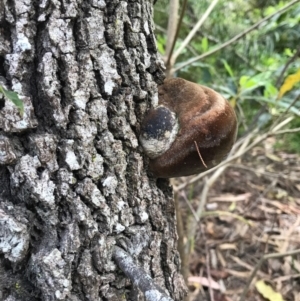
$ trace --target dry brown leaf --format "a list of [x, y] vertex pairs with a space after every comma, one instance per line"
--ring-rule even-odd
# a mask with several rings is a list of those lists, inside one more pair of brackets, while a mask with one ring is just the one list
[[219, 270], [221, 269], [215, 270], [217, 269], [211, 269], [210, 273], [212, 277], [216, 278], [214, 279], [218, 279], [218, 280], [227, 278], [230, 275], [224, 270]]
[[238, 202], [247, 200], [251, 197], [251, 193], [245, 193], [243, 194], [238, 195], [230, 194], [226, 194], [215, 197], [213, 197], [209, 198], [209, 201], [224, 202]]
[[258, 208], [265, 212], [265, 213], [274, 214], [280, 214], [281, 212], [280, 210], [272, 208], [267, 207], [263, 205], [258, 205]]
[[244, 278], [248, 279], [250, 275], [251, 272], [245, 271], [246, 272], [231, 270], [233, 269], [226, 269], [224, 270], [230, 274], [230, 275], [240, 278]]
[[189, 276], [188, 279], [189, 285], [193, 285], [197, 286], [197, 284], [203, 286], [207, 287], [211, 287], [212, 289], [219, 290], [220, 288], [219, 284], [211, 278], [209, 280], [207, 277], [193, 276]]
[[266, 157], [273, 161], [278, 162], [282, 162], [282, 159], [279, 157], [275, 155], [270, 153], [266, 153]]
[[[248, 269], [251, 273], [254, 268], [254, 266], [252, 265], [250, 265], [241, 260], [240, 258], [230, 255], [231, 258], [238, 264], [243, 267], [247, 269]], [[260, 275], [258, 276], [263, 277], [267, 279], [270, 277], [269, 275], [264, 273], [260, 271], [257, 271], [257, 275]]]
[[219, 244], [219, 249], [222, 250], [235, 250], [237, 251], [238, 249], [236, 245], [231, 243], [224, 243], [220, 245]]
[[215, 231], [214, 232], [215, 227], [215, 223], [214, 222], [210, 222], [210, 221], [206, 223], [206, 229], [207, 233], [211, 234], [212, 235], [213, 235]]
[[288, 274], [290, 275], [286, 275], [282, 276], [272, 279], [272, 281], [277, 282], [282, 282], [287, 281], [291, 279], [295, 279], [300, 278], [300, 273], [293, 275]]
[[261, 192], [262, 192], [264, 191], [266, 187], [263, 185], [259, 185], [249, 182], [248, 181], [248, 185], [252, 188]]
[[[282, 205], [281, 207], [281, 211], [285, 213], [290, 215], [293, 214], [300, 214], [300, 209], [297, 208], [291, 205]], [[278, 207], [280, 207], [276, 205], [278, 204], [274, 204], [274, 206]]]
[[[300, 217], [299, 215], [296, 221], [288, 230], [286, 234], [286, 237], [290, 237], [295, 230], [296, 230], [300, 223]], [[280, 250], [281, 253], [283, 253], [287, 251], [288, 247], [288, 241], [284, 241], [284, 242], [281, 249]], [[285, 258], [290, 261], [292, 259], [289, 257]]]
[[242, 291], [243, 293], [244, 288], [236, 288], [238, 289], [233, 289], [227, 290], [223, 293], [226, 295], [230, 295], [229, 296], [235, 295], [236, 296], [235, 300], [240, 300], [236, 297], [240, 295], [241, 295]]
[[224, 269], [227, 265], [227, 263], [223, 255], [222, 256], [222, 252], [220, 252], [217, 248], [217, 256], [219, 260], [219, 262]]
[[290, 242], [288, 243], [293, 243], [300, 244], [300, 237], [295, 234], [296, 237], [287, 237], [282, 235], [278, 235], [271, 237], [272, 239], [280, 241], [280, 240]]

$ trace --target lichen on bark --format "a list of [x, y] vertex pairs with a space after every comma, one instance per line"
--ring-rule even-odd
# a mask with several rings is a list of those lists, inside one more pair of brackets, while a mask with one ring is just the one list
[[152, 1], [91, 0], [47, 0], [38, 2], [29, 0], [0, 1], [0, 82], [8, 89], [16, 91], [24, 102], [25, 114], [21, 116], [11, 102], [0, 100], [4, 104], [0, 111], [0, 225], [0, 299], [8, 301], [67, 300], [144, 300], [144, 296], [137, 290], [117, 267], [112, 258], [113, 248], [117, 244], [126, 248], [137, 262], [176, 300], [181, 299], [185, 286], [179, 272], [179, 263], [176, 245], [175, 208], [171, 189], [167, 181], [149, 178], [147, 174], [147, 161], [138, 142], [139, 123], [149, 107], [157, 102], [157, 84], [163, 80], [163, 66], [156, 49], [152, 20]]

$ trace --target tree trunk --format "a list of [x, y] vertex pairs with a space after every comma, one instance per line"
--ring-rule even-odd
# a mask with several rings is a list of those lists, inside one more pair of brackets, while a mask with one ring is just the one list
[[152, 21], [152, 2], [144, 0], [85, 0], [0, 0], [0, 85], [7, 89], [17, 91], [24, 104], [23, 116], [12, 102], [0, 98], [0, 300], [11, 301], [64, 300], [80, 301], [115, 300], [145, 300], [143, 295], [130, 282], [112, 259], [115, 244], [126, 250], [173, 299], [180, 300], [184, 292], [183, 280], [179, 273], [180, 261], [176, 248], [177, 241], [174, 200], [168, 180], [156, 180], [147, 176], [147, 161], [138, 142], [138, 133], [140, 121], [149, 107], [157, 102], [157, 84], [163, 80], [163, 66], [157, 54]]

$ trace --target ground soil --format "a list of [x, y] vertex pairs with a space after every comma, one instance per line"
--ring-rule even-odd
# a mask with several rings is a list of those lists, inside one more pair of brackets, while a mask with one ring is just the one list
[[[217, 301], [234, 300], [240, 300], [243, 291], [248, 284], [251, 274], [262, 258], [268, 254], [276, 253], [280, 256], [264, 260], [257, 270], [244, 300], [271, 300], [300, 301], [300, 155], [267, 149], [265, 145], [257, 147], [227, 168], [210, 189], [208, 195], [204, 213], [198, 226], [193, 249], [189, 255], [189, 276], [190, 300], [213, 300]], [[179, 194], [179, 202], [184, 221], [194, 217], [190, 210], [191, 205], [196, 211], [205, 180], [202, 180], [185, 189], [186, 198]], [[299, 249], [298, 253], [288, 256], [281, 255]], [[186, 180], [181, 179], [175, 182], [175, 188]], [[184, 228], [187, 232], [187, 222]]]

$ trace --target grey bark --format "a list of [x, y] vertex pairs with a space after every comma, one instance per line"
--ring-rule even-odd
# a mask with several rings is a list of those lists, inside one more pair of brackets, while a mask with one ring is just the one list
[[174, 202], [168, 181], [149, 178], [147, 174], [147, 161], [138, 143], [138, 131], [141, 118], [150, 106], [157, 102], [157, 84], [163, 80], [163, 67], [156, 50], [152, 19], [152, 2], [143, 0], [130, 1], [110, 0], [39, 0], [0, 0], [0, 83], [7, 89], [16, 91], [24, 103], [25, 108], [23, 117], [11, 102], [0, 97], [0, 300], [10, 301], [67, 300], [72, 301], [119, 300], [144, 300], [142, 293], [135, 288], [113, 261], [112, 254], [115, 245], [123, 246], [151, 277], [176, 300], [182, 299], [185, 285], [179, 272], [180, 260], [176, 248], [177, 240]]

